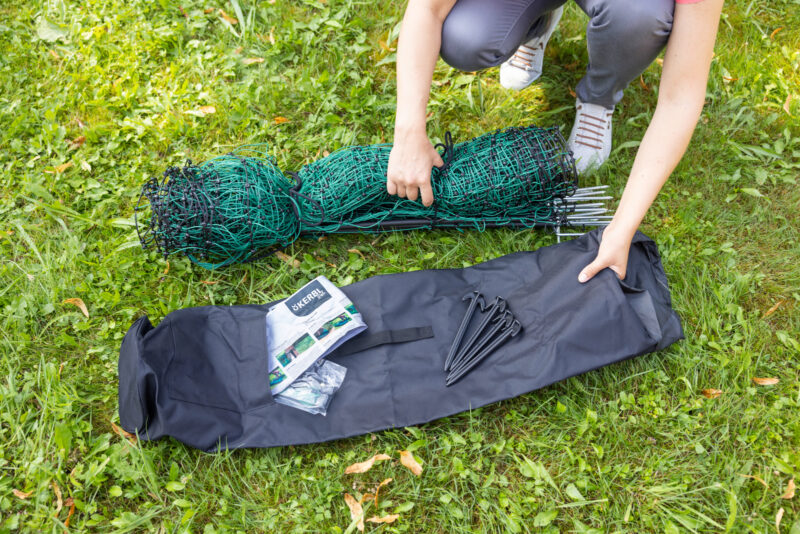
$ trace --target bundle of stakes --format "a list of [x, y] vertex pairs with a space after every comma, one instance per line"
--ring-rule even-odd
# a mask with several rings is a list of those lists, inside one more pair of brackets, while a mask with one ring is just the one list
[[480, 231], [490, 227], [552, 227], [562, 236], [561, 228], [576, 226], [595, 226], [607, 222], [603, 186], [578, 189], [574, 161], [559, 130], [531, 127], [502, 129], [454, 146], [448, 132], [444, 143], [439, 145], [445, 165], [432, 169], [433, 206], [425, 207], [422, 203], [389, 195], [386, 189], [386, 176], [391, 144], [346, 147], [301, 168], [299, 172], [283, 174], [263, 145], [247, 145], [198, 165], [189, 162], [183, 167], [169, 167], [160, 178], [151, 178], [144, 186], [135, 212], [137, 228], [143, 248], [155, 247], [165, 255], [182, 253], [201, 266], [211, 269], [255, 258], [278, 247], [285, 247], [302, 236], [349, 232], [370, 232], [441, 228], [472, 228]]

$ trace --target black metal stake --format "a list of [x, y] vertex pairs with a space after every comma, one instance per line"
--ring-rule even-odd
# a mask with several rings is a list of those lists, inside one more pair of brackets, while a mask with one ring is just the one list
[[458, 366], [453, 366], [451, 370], [451, 375], [456, 373], [487, 345], [498, 332], [505, 328], [509, 328], [512, 324], [514, 320], [513, 314], [509, 310], [505, 310], [501, 315], [499, 315], [493, 320], [496, 324], [489, 329], [488, 333], [478, 340], [475, 343], [468, 353], [463, 356], [459, 362]]
[[473, 368], [479, 364], [484, 359], [501, 345], [508, 339], [517, 335], [522, 329], [521, 324], [518, 320], [514, 320], [512, 326], [506, 330], [493, 342], [482, 351], [470, 362], [464, 367], [456, 373], [448, 377], [446, 384], [447, 388], [459, 380]]
[[507, 305], [504, 298], [497, 296], [488, 309], [485, 316], [481, 321], [475, 331], [466, 342], [464, 346], [457, 353], [454, 360], [451, 365], [451, 368], [457, 367], [463, 358], [472, 348], [477, 339], [478, 339], [487, 326], [495, 317], [497, 313], [501, 313], [505, 311]]
[[477, 291], [473, 291], [473, 292], [464, 296], [462, 300], [472, 299], [449, 351], [444, 367], [445, 372], [449, 370], [463, 337], [474, 314], [477, 305], [479, 304], [482, 312], [485, 308], [485, 301], [482, 295]]

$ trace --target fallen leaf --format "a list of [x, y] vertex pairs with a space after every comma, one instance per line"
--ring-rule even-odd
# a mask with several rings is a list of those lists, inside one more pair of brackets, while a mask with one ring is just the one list
[[113, 431], [120, 436], [127, 439], [131, 444], [135, 445], [137, 441], [137, 436], [127, 431], [115, 424], [115, 423], [111, 422], [111, 426]]
[[702, 394], [706, 397], [710, 399], [716, 398], [720, 396], [723, 392], [721, 390], [712, 388], [710, 388], [702, 390]]
[[71, 517], [72, 517], [75, 511], [75, 505], [73, 500], [70, 496], [70, 498], [67, 498], [64, 504], [69, 507], [69, 510], [68, 515], [65, 521], [65, 527], [69, 527]]
[[783, 495], [782, 494], [782, 499], [790, 500], [794, 498], [795, 494], [796, 486], [793, 477], [788, 483], [785, 491]]
[[783, 27], [778, 27], [769, 35], [770, 39], [773, 39], [777, 33], [778, 33], [783, 30]]
[[54, 493], [56, 497], [56, 509], [55, 513], [57, 516], [63, 507], [62, 495], [59, 487], [56, 481], [53, 480], [51, 485], [52, 485]]
[[330, 155], [330, 152], [327, 150], [323, 150], [322, 155], [324, 157], [326, 157]]
[[295, 268], [299, 268], [301, 264], [300, 260], [295, 259], [280, 251], [276, 251], [274, 255], [282, 261], [294, 267]]
[[752, 379], [755, 384], [764, 386], [769, 385], [773, 385], [779, 383], [779, 379], [777, 378], [754, 378]]
[[54, 167], [54, 171], [49, 173], [61, 174], [62, 173], [69, 168], [73, 166], [73, 162], [68, 162]]
[[285, 123], [290, 122], [289, 119], [286, 118], [281, 116], [278, 116], [273, 119], [275, 123], [275, 124], [279, 125]]
[[640, 75], [640, 79], [639, 80], [641, 88], [648, 92], [650, 91], [650, 89], [646, 84], [643, 79], [643, 75]]
[[419, 476], [421, 475], [423, 469], [413, 456], [411, 452], [405, 450], [401, 451], [398, 451], [400, 455], [400, 460], [401, 464], [410, 470], [414, 475]]
[[393, 480], [392, 478], [387, 478], [382, 481], [378, 486], [375, 491], [374, 499], [374, 503], [377, 508], [378, 505], [378, 498], [381, 487], [382, 487], [387, 484]]
[[169, 260], [166, 260], [166, 265], [162, 275], [167, 275], [170, 270], [170, 264]]
[[253, 58], [249, 58], [243, 59], [243, 63], [244, 65], [248, 65], [262, 63], [265, 61], [264, 58], [258, 57], [251, 57]]
[[784, 111], [788, 114], [791, 115], [790, 108], [793, 97], [792, 93], [788, 94], [783, 106]]
[[23, 492], [17, 489], [13, 489], [12, 491], [13, 495], [22, 500], [24, 500], [28, 498], [28, 497], [32, 495], [33, 491], [25, 492]]
[[234, 50], [234, 54], [236, 55], [240, 54], [243, 50], [243, 46], [239, 46]]
[[380, 517], [374, 516], [366, 520], [372, 523], [392, 523], [400, 517], [399, 514], [391, 514], [386, 516]]
[[86, 141], [86, 137], [82, 135], [72, 140], [70, 145], [70, 149], [76, 149], [83, 145]]
[[768, 310], [765, 313], [762, 318], [764, 318], [768, 317], [774, 313], [781, 305], [785, 303], [785, 300], [781, 300], [776, 303]]
[[747, 478], [753, 479], [762, 484], [765, 488], [769, 488], [768, 484], [762, 479], [760, 477], [752, 475], [742, 474], [738, 474], [741, 476]]
[[362, 259], [366, 258], [365, 257], [365, 255], [359, 250], [355, 248], [352, 248], [347, 250], [348, 252], [356, 254], [361, 256]]
[[345, 474], [359, 473], [363, 473], [371, 469], [373, 465], [376, 461], [391, 460], [391, 457], [385, 454], [377, 454], [365, 461], [353, 464], [349, 466], [345, 469]]
[[724, 76], [722, 77], [724, 81], [729, 82], [738, 81], [739, 78], [738, 77], [734, 77]]
[[574, 98], [577, 98], [577, 96], [575, 92], [572, 88], [569, 88], [568, 91], [570, 95]]
[[785, 511], [783, 507], [781, 507], [778, 511], [775, 518], [775, 523], [776, 529], [779, 534], [780, 530], [780, 527], [781, 521]]
[[206, 280], [204, 280], [199, 283], [206, 285], [215, 285], [219, 283], [219, 281], [218, 280], [214, 281]]
[[379, 46], [385, 51], [390, 53], [391, 49], [384, 40], [379, 40], [378, 42]]
[[216, 113], [216, 110], [214, 106], [206, 105], [208, 106], [202, 106], [196, 109], [190, 110], [185, 111], [184, 113], [203, 118], [207, 115]]
[[270, 29], [270, 32], [268, 38], [270, 42], [271, 46], [275, 44], [274, 30], [275, 27], [273, 25]]
[[359, 531], [364, 531], [364, 524], [363, 509], [360, 503], [353, 498], [349, 493], [345, 493], [344, 498], [349, 508], [351, 516], [351, 520], [358, 520], [357, 527]]
[[52, 50], [48, 50], [48, 51], [52, 57], [56, 60], [60, 60], [61, 59], [59, 55], [56, 51], [51, 49]]
[[224, 10], [220, 8], [218, 11], [219, 16], [225, 20], [227, 22], [232, 25], [238, 24], [238, 20], [235, 18], [227, 14]]
[[662, 58], [658, 58], [657, 57], [656, 62], [659, 66], [663, 66], [664, 61], [663, 60]]
[[71, 304], [77, 306], [81, 311], [85, 317], [89, 318], [89, 313], [87, 308], [84, 302], [81, 298], [68, 298], [63, 301], [63, 304]]
[[204, 9], [204, 14], [209, 14], [213, 12], [214, 10], [213, 8], [209, 7]]

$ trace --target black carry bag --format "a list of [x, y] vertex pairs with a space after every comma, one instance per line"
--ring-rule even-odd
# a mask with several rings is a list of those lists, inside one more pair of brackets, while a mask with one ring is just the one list
[[[586, 284], [576, 281], [580, 270], [595, 258], [601, 233], [599, 229], [574, 240], [529, 252], [519, 252], [463, 269], [428, 270], [376, 276], [342, 288], [364, 317], [369, 329], [337, 349], [328, 359], [347, 367], [347, 375], [324, 417], [275, 403], [268, 385], [265, 321], [266, 305], [208, 306], [172, 311], [154, 328], [145, 316], [136, 321], [123, 339], [119, 363], [119, 408], [122, 427], [148, 441], [169, 435], [188, 445], [207, 451], [229, 448], [266, 447], [322, 442], [386, 429], [416, 425], [533, 391], [571, 376], [665, 347], [683, 337], [678, 316], [672, 309], [667, 281], [655, 243], [639, 232], [634, 238], [624, 282], [607, 268]], [[445, 385], [444, 363], [469, 304], [462, 297], [477, 290], [488, 299], [503, 297], [523, 329], [451, 387]]]

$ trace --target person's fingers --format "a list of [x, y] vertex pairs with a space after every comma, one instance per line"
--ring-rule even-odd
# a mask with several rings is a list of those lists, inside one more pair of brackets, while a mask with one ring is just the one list
[[396, 195], [397, 193], [397, 187], [396, 183], [392, 180], [391, 179], [387, 179], [387, 190], [388, 194], [392, 195]]
[[414, 201], [418, 198], [418, 195], [419, 191], [417, 186], [411, 185], [406, 187], [406, 195], [409, 200]]
[[621, 268], [615, 265], [610, 265], [609, 268], [613, 271], [614, 271], [617, 276], [620, 280], [624, 279], [626, 275], [626, 272], [625, 268]]
[[606, 267], [602, 262], [596, 259], [584, 268], [581, 272], [578, 277], [578, 282], [584, 283], [590, 280], [600, 271]]
[[422, 185], [420, 188], [421, 199], [424, 206], [428, 207], [432, 205], [434, 200], [434, 196], [430, 182]]
[[443, 159], [442, 158], [438, 151], [434, 151], [435, 155], [433, 159], [433, 163], [435, 167], [440, 167], [444, 165]]
[[396, 191], [397, 196], [401, 198], [405, 198], [406, 194], [406, 188], [404, 184], [399, 184], [398, 182], [397, 187], [397, 193]]

